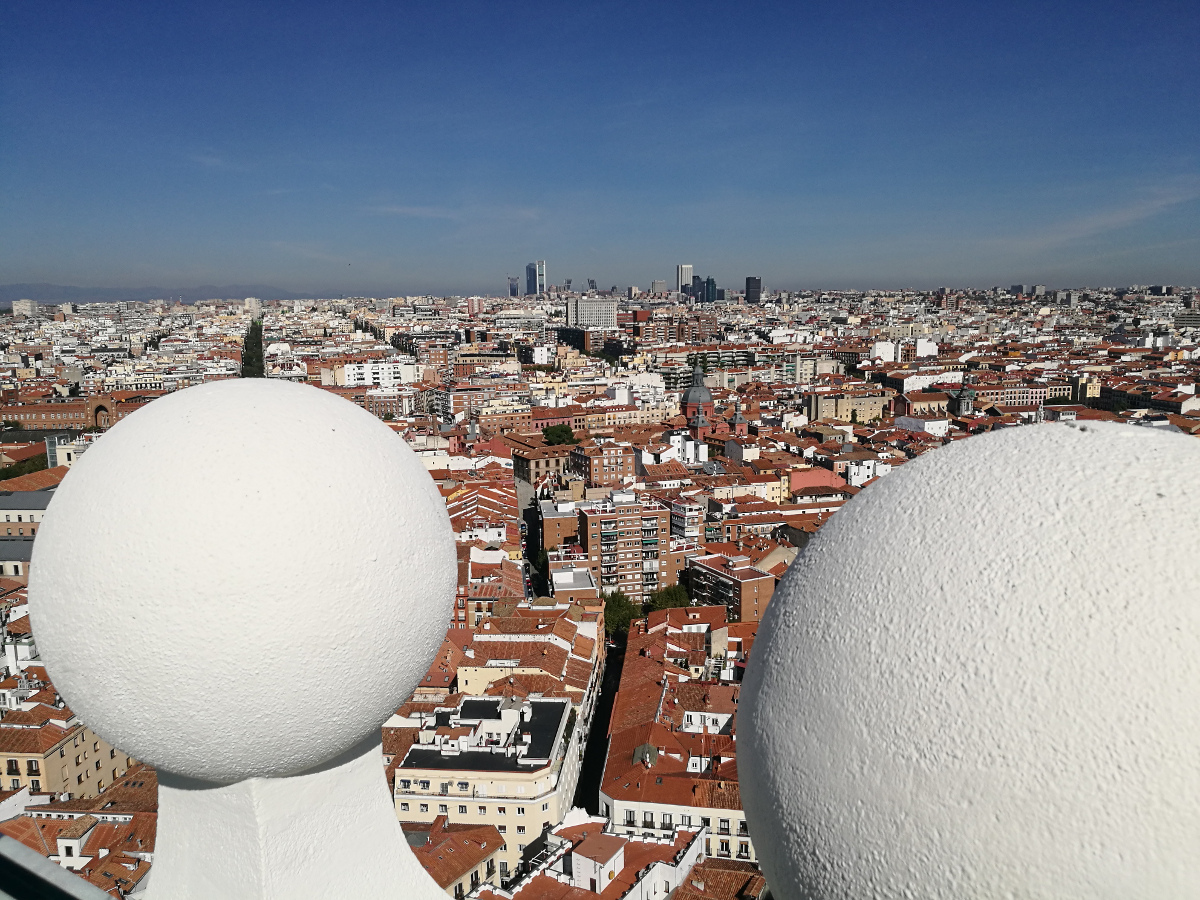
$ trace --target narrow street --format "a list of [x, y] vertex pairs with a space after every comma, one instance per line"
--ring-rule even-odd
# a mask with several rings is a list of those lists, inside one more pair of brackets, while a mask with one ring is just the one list
[[608, 651], [605, 673], [591, 729], [586, 746], [573, 805], [584, 808], [592, 815], [599, 815], [599, 791], [606, 757], [608, 741], [608, 728], [624, 658], [625, 648], [623, 644]]

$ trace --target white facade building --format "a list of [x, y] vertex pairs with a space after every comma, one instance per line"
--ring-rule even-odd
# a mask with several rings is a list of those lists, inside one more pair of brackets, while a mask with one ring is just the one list
[[587, 328], [614, 329], [617, 325], [616, 315], [618, 302], [615, 298], [594, 296], [581, 296], [568, 299], [567, 305], [567, 325], [573, 328]]

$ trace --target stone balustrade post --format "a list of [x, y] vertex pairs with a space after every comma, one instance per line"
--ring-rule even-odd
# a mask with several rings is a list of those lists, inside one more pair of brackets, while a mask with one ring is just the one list
[[846, 505], [809, 543], [772, 597], [754, 646], [739, 711], [738, 770], [746, 815], [768, 883], [775, 897], [817, 900], [1016, 898], [1039, 900], [1086, 898], [1181, 900], [1200, 896], [1200, 596], [1195, 547], [1200, 546], [1200, 444], [1195, 438], [1125, 425], [1084, 423], [1020, 427], [957, 442], [910, 462]]
[[31, 618], [53, 682], [81, 719], [114, 745], [160, 770], [159, 825], [148, 896], [154, 900], [234, 900], [238, 898], [439, 898], [445, 895], [417, 862], [403, 838], [386, 785], [379, 727], [417, 684], [442, 640], [451, 613], [456, 576], [453, 536], [441, 497], [419, 460], [386, 425], [343, 399], [311, 387], [254, 379], [209, 383], [161, 398], [117, 425], [82, 456], [58, 490], [35, 545], [30, 588]]

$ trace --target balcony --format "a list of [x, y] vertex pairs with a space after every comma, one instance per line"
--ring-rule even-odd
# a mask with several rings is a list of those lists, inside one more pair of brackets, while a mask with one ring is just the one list
[[[774, 895], [800, 897], [815, 883], [823, 900], [872, 892], [884, 897], [1096, 896], [1112, 885], [1135, 885], [1138, 897], [1179, 898], [1200, 895], [1200, 830], [1191, 799], [1200, 796], [1200, 772], [1194, 764], [1200, 630], [1190, 556], [1177, 550], [1197, 541], [1200, 445], [1181, 435], [1091, 423], [1013, 428], [949, 445], [904, 467], [858, 495], [814, 537], [772, 598], [742, 690], [738, 747], [741, 797]], [[57, 492], [35, 546], [29, 601], [43, 659], [69, 706], [107, 740], [160, 769], [159, 822], [151, 895], [179, 900], [255, 896], [313, 899], [346, 895], [429, 900], [446, 896], [407, 852], [380, 764], [379, 726], [422, 677], [450, 622], [457, 561], [443, 502], [421, 464], [386, 426], [341, 399], [306, 386], [250, 379], [201, 385], [156, 401], [114, 427], [81, 458]], [[228, 704], [228, 677], [255, 663], [255, 696], [244, 704]], [[341, 702], [322, 709], [320, 728], [310, 728], [313, 685], [338, 685]], [[337, 641], [318, 628], [330, 596], [340, 597]], [[63, 874], [40, 856], [20, 871]], [[289, 529], [281, 541], [281, 522], [321, 521], [322, 529]], [[912, 881], [914, 853], [921, 856], [920, 884]], [[214, 628], [214, 597], [224, 605]]]

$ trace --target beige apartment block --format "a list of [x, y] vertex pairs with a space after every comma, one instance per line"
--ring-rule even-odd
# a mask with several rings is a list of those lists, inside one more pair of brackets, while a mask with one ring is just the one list
[[0, 763], [3, 767], [2, 789], [15, 791], [27, 786], [33, 793], [71, 794], [75, 798], [93, 798], [120, 777], [135, 761], [110, 745], [80, 722], [69, 709], [51, 707], [40, 704], [31, 709], [10, 711], [0, 723]]
[[463, 697], [456, 706], [394, 718], [387, 725], [412, 730], [414, 740], [395, 769], [394, 796], [398, 818], [404, 822], [431, 823], [441, 815], [451, 824], [494, 825], [504, 841], [496, 857], [500, 884], [507, 884], [529, 865], [529, 846], [546, 831], [557, 825], [571, 808], [582, 758], [581, 734], [571, 702], [566, 698]]

